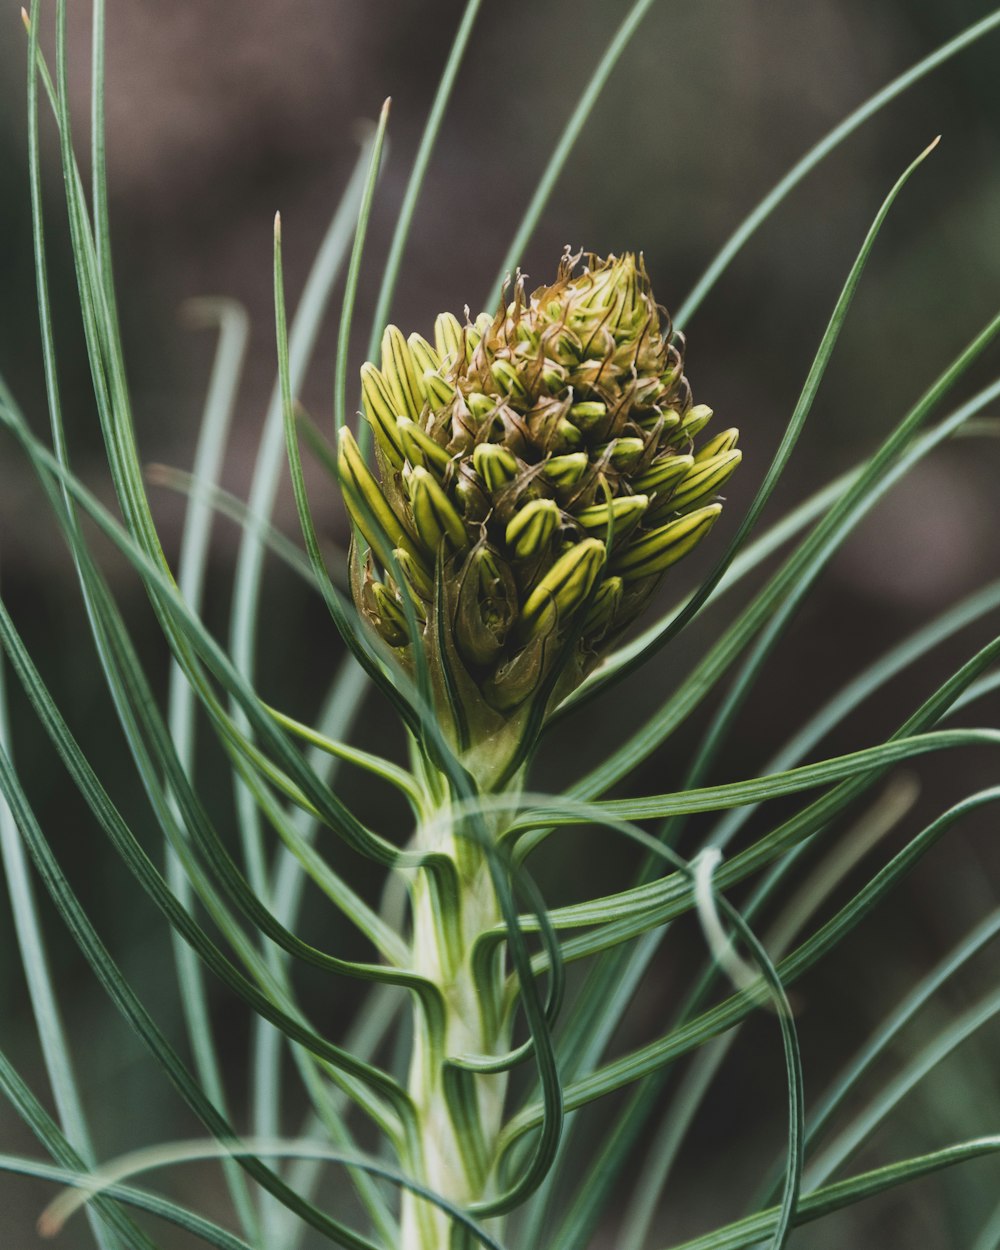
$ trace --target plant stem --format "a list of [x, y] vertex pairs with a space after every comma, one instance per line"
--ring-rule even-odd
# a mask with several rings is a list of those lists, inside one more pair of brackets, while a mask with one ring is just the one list
[[[510, 1021], [502, 1009], [503, 966], [500, 960], [485, 974], [475, 975], [469, 959], [478, 935], [502, 921], [486, 854], [479, 844], [462, 836], [447, 803], [419, 828], [415, 844], [422, 850], [448, 855], [456, 865], [459, 887], [455, 900], [438, 895], [428, 869], [417, 870], [411, 886], [413, 968], [440, 988], [445, 1006], [444, 1031], [433, 1031], [420, 1004], [414, 1003], [414, 1036], [408, 1086], [418, 1116], [420, 1156], [412, 1165], [422, 1183], [456, 1204], [464, 1207], [485, 1196], [500, 1129], [507, 1082], [506, 1074], [472, 1074], [450, 1067], [448, 1061], [463, 1056], [502, 1055], [509, 1047]], [[402, 1202], [400, 1250], [448, 1250], [450, 1219], [432, 1204], [406, 1194]]]

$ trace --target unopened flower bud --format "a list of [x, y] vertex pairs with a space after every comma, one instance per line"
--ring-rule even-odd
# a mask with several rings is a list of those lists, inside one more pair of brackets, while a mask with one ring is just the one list
[[420, 466], [415, 466], [407, 478], [407, 486], [415, 529], [425, 548], [435, 554], [443, 541], [456, 550], [468, 545], [468, 539], [462, 519], [433, 475]]
[[506, 528], [505, 541], [517, 559], [524, 560], [534, 557], [542, 551], [555, 531], [560, 519], [560, 509], [554, 501], [546, 499], [537, 499], [527, 503], [518, 510]]
[[384, 333], [382, 343], [382, 375], [395, 402], [397, 414], [416, 420], [420, 417], [423, 406], [423, 398], [417, 378], [413, 360], [406, 340], [397, 327], [390, 325]]
[[721, 504], [712, 504], [643, 534], [632, 542], [616, 560], [614, 569], [628, 582], [659, 574], [683, 557], [703, 538], [722, 512]]
[[502, 445], [490, 443], [483, 443], [476, 446], [473, 453], [473, 461], [475, 469], [486, 485], [488, 490], [495, 493], [503, 489], [518, 474], [518, 462], [515, 456]]
[[529, 635], [543, 633], [555, 620], [566, 621], [587, 597], [604, 563], [605, 557], [604, 544], [595, 539], [587, 539], [569, 548], [543, 577], [525, 603], [522, 612], [522, 625]]
[[670, 507], [675, 510], [681, 510], [706, 497], [715, 494], [734, 472], [742, 458], [742, 451], [734, 450], [720, 453], [701, 462], [696, 462], [677, 486], [670, 500]]

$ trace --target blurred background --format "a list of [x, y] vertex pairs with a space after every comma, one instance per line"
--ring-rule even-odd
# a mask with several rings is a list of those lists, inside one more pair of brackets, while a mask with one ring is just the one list
[[[360, 131], [391, 94], [390, 153], [376, 198], [358, 304], [354, 364], [360, 364], [393, 220], [462, 5], [455, 0], [216, 0], [212, 5], [109, 0], [107, 57], [108, 162], [115, 265], [142, 458], [189, 469], [215, 336], [184, 326], [178, 310], [191, 296], [228, 295], [244, 303], [254, 327], [223, 483], [245, 497], [274, 373], [271, 218], [282, 210], [287, 290], [293, 306], [356, 158]], [[878, 114], [819, 167], [752, 239], [686, 328], [694, 398], [716, 408], [716, 429], [738, 424], [746, 457], [713, 540], [668, 578], [665, 605], [707, 571], [767, 468], [845, 276], [874, 213], [900, 172], [939, 133], [943, 142], [904, 191], [879, 239], [805, 433], [767, 515], [772, 519], [872, 451], [927, 386], [996, 311], [1000, 286], [1000, 34], [990, 34]], [[725, 0], [694, 6], [657, 0], [605, 89], [521, 261], [533, 284], [549, 281], [565, 244], [598, 252], [642, 249], [658, 300], [676, 309], [735, 226], [806, 149], [882, 85], [989, 10], [981, 1]], [[482, 7], [414, 223], [392, 319], [426, 335], [438, 310], [481, 307], [547, 158], [597, 59], [629, 7], [624, 0], [514, 0]], [[982, 437], [946, 444], [897, 487], [836, 558], [765, 670], [716, 767], [714, 780], [749, 777], [824, 699], [891, 644], [999, 573], [1000, 446]], [[808, 1094], [814, 1095], [913, 983], [997, 902], [1000, 865], [995, 816], [987, 810], [957, 826], [874, 917], [796, 987]], [[104, 781], [156, 855], [162, 854], [105, 693], [68, 559], [17, 448], [5, 437], [0, 456], [0, 549], [4, 597]], [[669, 1244], [741, 1213], [783, 1131], [784, 1093], [777, 1027], [764, 1017], [743, 1032], [665, 1193], [653, 1245]], [[183, 1046], [165, 928], [104, 843], [15, 690], [15, 750], [45, 828], [112, 951], [171, 1037]], [[41, 903], [101, 1156], [198, 1130], [101, 994], [46, 902]], [[25, 38], [11, 6], [0, 47], [0, 369], [38, 431], [47, 427], [32, 264], [26, 149]], [[985, 1161], [904, 1189], [796, 1234], [793, 1246], [970, 1246], [1000, 1187], [996, 1162]], [[852, 1171], [998, 1128], [1000, 1096], [996, 1025], [982, 1029], [906, 1100], [848, 1168]], [[341, 651], [321, 602], [274, 563], [268, 565], [257, 674], [263, 696], [308, 721]], [[547, 791], [570, 781], [662, 700], [750, 591], [727, 596], [639, 677], [547, 745], [532, 780]], [[111, 500], [79, 324], [54, 128], [44, 116], [46, 222], [64, 395], [77, 470], [102, 499]], [[996, 629], [996, 615], [961, 634], [880, 692], [826, 741], [816, 757], [863, 747], [893, 729]], [[912, 769], [918, 799], [831, 901], [843, 901], [886, 857], [953, 801], [997, 779], [996, 755], [966, 750]], [[554, 838], [538, 861], [539, 880], [554, 903], [625, 884], [636, 861], [623, 845], [578, 829]], [[0, 900], [0, 1042], [47, 1100], [5, 893]], [[696, 927], [677, 926], [618, 1050], [652, 1037], [702, 957]], [[994, 950], [949, 984], [897, 1045], [873, 1086], [989, 986]], [[164, 688], [168, 659], [141, 591], [124, 563], [99, 548], [158, 690]], [[34, 1247], [43, 1186], [0, 1176], [3, 1246]], [[81, 161], [86, 153], [89, 98], [89, 5], [70, 5], [71, 91]], [[636, 793], [677, 785], [708, 719], [695, 717], [631, 781]], [[301, 401], [329, 429], [338, 286]], [[238, 528], [218, 522], [206, 614], [224, 638]], [[216, 1003], [235, 1108], [245, 1103], [247, 1024], [221, 993]], [[303, 999], [332, 1036], [342, 1032], [354, 991], [307, 984]], [[161, 1184], [226, 1218], [214, 1170], [164, 1174]], [[208, 744], [198, 778], [219, 821], [232, 832], [227, 771]], [[326, 538], [343, 543], [347, 531], [335, 489], [314, 471], [312, 501]], [[370, 699], [357, 741], [399, 753], [403, 746], [387, 709]], [[184, 501], [162, 490], [152, 497], [168, 553], [175, 554]], [[346, 773], [344, 795], [384, 829], [401, 818]], [[312, 897], [303, 927], [329, 947], [351, 939]], [[26, 1129], [0, 1109], [0, 1150], [40, 1153]], [[962, 386], [963, 397], [998, 375], [996, 345]], [[996, 697], [962, 713], [957, 724], [997, 725]], [[287, 481], [276, 514], [280, 529], [298, 535]], [[82, 1221], [61, 1236], [67, 1250], [91, 1244]], [[742, 838], [765, 831], [784, 810], [759, 814]], [[681, 847], [690, 850], [710, 826], [691, 821]], [[595, 1137], [614, 1103], [588, 1112]], [[165, 1229], [164, 1247], [192, 1244]]]

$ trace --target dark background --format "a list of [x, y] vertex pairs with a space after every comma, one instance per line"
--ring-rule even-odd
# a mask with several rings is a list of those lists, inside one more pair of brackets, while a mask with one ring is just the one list
[[[177, 310], [188, 297], [224, 293], [246, 304], [254, 331], [223, 481], [245, 495], [274, 370], [270, 248], [273, 211], [282, 210], [287, 289], [293, 305], [357, 153], [356, 130], [392, 94], [391, 152], [378, 190], [358, 305], [355, 363], [360, 362], [388, 241], [420, 132], [462, 5], [424, 0], [217, 0], [211, 5], [110, 0], [107, 57], [108, 157], [115, 263], [142, 458], [189, 468], [214, 341], [181, 325]], [[940, 132], [943, 142], [905, 190], [879, 240], [805, 433], [769, 512], [770, 519], [873, 450], [916, 398], [996, 310], [1000, 285], [1000, 34], [992, 33], [893, 103], [824, 162], [751, 240], [688, 327], [688, 372], [697, 399], [717, 409], [717, 428], [739, 425], [746, 457], [711, 545], [716, 553], [763, 475], [866, 226], [900, 171]], [[884, 83], [989, 10], [980, 3], [719, 0], [694, 7], [658, 0], [606, 87], [522, 261], [533, 281], [547, 281], [566, 242], [597, 252], [643, 249], [658, 299], [676, 308], [732, 229], [811, 144]], [[597, 58], [628, 8], [623, 0], [484, 4], [415, 220], [392, 318], [427, 334], [436, 311], [480, 306], [551, 149]], [[865, 662], [999, 571], [996, 443], [978, 438], [942, 447], [898, 486], [835, 560], [769, 664], [715, 771], [718, 781], [748, 777], [804, 718]], [[880, 912], [798, 988], [808, 1093], [812, 1094], [915, 980], [996, 902], [1000, 863], [990, 811], [958, 826]], [[0, 532], [5, 598], [111, 792], [160, 854], [104, 692], [66, 555], [11, 439], [0, 453]], [[783, 1098], [777, 1029], [765, 1018], [750, 1025], [697, 1126], [665, 1203], [658, 1242], [669, 1243], [736, 1215], [780, 1136]], [[15, 748], [42, 820], [109, 945], [170, 1034], [181, 1041], [164, 927], [113, 857], [15, 694]], [[197, 1130], [100, 994], [45, 902], [54, 963], [102, 1156]], [[46, 420], [30, 242], [24, 105], [26, 40], [11, 5], [0, 36], [0, 368], [39, 431]], [[792, 1244], [950, 1247], [970, 1245], [997, 1189], [997, 1165], [981, 1162], [799, 1232]], [[985, 1030], [904, 1103], [855, 1167], [996, 1129], [1000, 1091], [990, 1055], [998, 1031]], [[270, 567], [261, 622], [261, 692], [307, 720], [340, 652], [323, 608], [284, 571]], [[643, 676], [574, 721], [543, 755], [533, 783], [555, 790], [662, 700], [744, 596], [726, 598]], [[45, 118], [46, 213], [64, 392], [77, 470], [101, 497], [111, 499], [78, 322], [54, 130]], [[995, 628], [995, 621], [969, 630], [890, 685], [823, 746], [822, 755], [869, 745], [891, 730]], [[555, 838], [538, 864], [549, 897], [566, 902], [626, 881], [634, 856], [604, 833]], [[853, 885], [948, 804], [997, 778], [995, 755], [982, 750], [918, 763], [921, 799], [852, 881]], [[0, 1040], [41, 1094], [45, 1090], [5, 899], [0, 904]], [[701, 954], [696, 929], [679, 925], [622, 1046], [650, 1036]], [[897, 1062], [990, 984], [989, 954], [941, 994], [891, 1056]], [[140, 590], [123, 564], [106, 552], [106, 564], [158, 687], [166, 675], [166, 657]], [[42, 1186], [3, 1179], [1, 1246], [32, 1247]], [[89, 5], [71, 5], [71, 92], [81, 160], [87, 149]], [[696, 718], [637, 774], [635, 793], [677, 785], [705, 721]], [[219, 522], [211, 567], [208, 619], [223, 632], [238, 531]], [[329, 315], [302, 401], [328, 426], [336, 321]], [[245, 1085], [245, 1022], [221, 995], [218, 1020], [237, 1108]], [[210, 1168], [156, 1180], [225, 1217]], [[402, 746], [386, 710], [370, 700], [358, 741], [394, 753]], [[199, 776], [215, 813], [227, 823], [228, 782], [220, 759], [209, 749]], [[314, 474], [313, 504], [326, 535], [344, 537], [336, 492]], [[310, 985], [304, 992], [335, 1033], [351, 996]], [[164, 492], [153, 496], [168, 552], [175, 552], [182, 503]], [[39, 1152], [9, 1111], [0, 1111], [0, 1149]], [[395, 821], [350, 773], [344, 793], [374, 820]], [[331, 944], [348, 940], [312, 898], [305, 924]], [[665, 603], [709, 566], [707, 551], [674, 572]], [[963, 396], [998, 373], [996, 346], [963, 384]], [[959, 724], [996, 724], [996, 698], [961, 714]], [[297, 533], [289, 490], [276, 513], [283, 530]], [[60, 1244], [88, 1245], [82, 1222]], [[690, 824], [684, 847], [709, 827]]]

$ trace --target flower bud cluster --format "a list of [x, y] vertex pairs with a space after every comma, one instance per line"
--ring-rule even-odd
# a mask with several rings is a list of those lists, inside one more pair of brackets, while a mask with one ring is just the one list
[[411, 644], [402, 596], [413, 602], [428, 654], [458, 670], [466, 699], [507, 717], [536, 691], [553, 664], [562, 664], [561, 694], [581, 680], [613, 638], [633, 620], [666, 570], [703, 539], [722, 509], [716, 496], [741, 459], [732, 428], [697, 446], [712, 409], [692, 403], [680, 343], [674, 340], [666, 312], [654, 303], [641, 256], [582, 257], [565, 254], [555, 282], [527, 294], [520, 275], [496, 315], [483, 314], [464, 324], [447, 312], [435, 320], [433, 343], [390, 326], [384, 333], [380, 366], [367, 362], [361, 372], [364, 413], [374, 432], [379, 477], [370, 472], [350, 431], [342, 432], [339, 462], [346, 503], [370, 553], [354, 578], [355, 603], [385, 641], [404, 655]]

